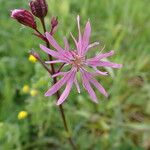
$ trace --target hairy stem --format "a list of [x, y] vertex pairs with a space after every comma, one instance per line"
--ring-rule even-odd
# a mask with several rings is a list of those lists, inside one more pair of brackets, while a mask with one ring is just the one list
[[52, 72], [51, 71], [47, 66], [42, 60], [40, 57], [36, 57], [36, 55], [32, 52], [29, 53], [32, 54], [40, 63], [52, 76]]
[[[46, 29], [44, 17], [43, 19], [40, 19], [43, 29], [44, 33], [46, 32]], [[52, 74], [56, 73], [55, 72], [54, 65], [52, 63], [51, 66]], [[46, 42], [46, 45], [49, 49], [50, 47], [49, 42]], [[51, 55], [47, 55], [49, 56], [49, 60], [52, 61], [52, 56]]]
[[56, 73], [60, 72], [63, 67], [65, 64], [66, 63], [63, 63], [56, 72]]
[[45, 21], [44, 18], [41, 18], [40, 20], [43, 28], [44, 34], [46, 31]]
[[[62, 105], [59, 105], [59, 108], [61, 115], [64, 127], [67, 133], [69, 134], [68, 124], [67, 126], [67, 124], [65, 115], [64, 110]], [[70, 135], [68, 138], [68, 140], [73, 150], [76, 150], [76, 147]], [[46, 32], [46, 28], [44, 19], [41, 19], [41, 21], [44, 33]], [[52, 75], [56, 73], [55, 71], [54, 64], [51, 64], [51, 73]], [[58, 100], [60, 96], [60, 95], [59, 91], [57, 91], [56, 96]], [[57, 81], [57, 77], [53, 78], [53, 83], [54, 85]], [[46, 42], [47, 47], [50, 48], [49, 42]], [[49, 55], [49, 60], [52, 61], [52, 57], [53, 56]], [[39, 62], [42, 63], [42, 61]], [[60, 68], [61, 70], [61, 67]]]

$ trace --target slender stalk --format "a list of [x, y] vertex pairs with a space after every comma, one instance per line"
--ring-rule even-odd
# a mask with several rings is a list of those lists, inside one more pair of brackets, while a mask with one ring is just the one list
[[[63, 122], [66, 132], [69, 133], [69, 131], [66, 120], [63, 107], [64, 106], [60, 105], [59, 108]], [[70, 144], [71, 145], [73, 150], [76, 150], [76, 147], [70, 135], [69, 134], [68, 140]], [[59, 92], [56, 93], [58, 98], [60, 97]]]
[[65, 64], [66, 63], [63, 63], [56, 72], [56, 73], [60, 72], [60, 71], [63, 67]]
[[40, 20], [43, 28], [44, 34], [46, 31], [45, 21], [44, 18], [41, 18]]
[[[62, 105], [59, 105], [59, 108], [61, 115], [64, 127], [67, 133], [69, 133], [68, 125], [67, 124], [65, 115], [64, 110]], [[68, 140], [73, 150], [76, 150], [76, 147], [70, 135], [68, 138]], [[41, 21], [44, 33], [46, 32], [46, 28], [44, 19], [41, 19]], [[55, 70], [54, 66], [55, 65], [51, 64], [51, 73], [52, 75], [56, 73]], [[57, 91], [56, 94], [57, 99], [59, 99], [60, 95], [59, 91]], [[53, 83], [54, 85], [57, 81], [57, 77], [53, 78]], [[48, 42], [46, 42], [47, 47], [50, 48], [50, 46]], [[52, 57], [53, 56], [49, 55], [49, 58], [52, 62]], [[60, 70], [64, 65], [64, 64], [59, 68]], [[39, 62], [42, 63], [42, 61]], [[41, 64], [44, 65], [46, 64]], [[44, 68], [47, 70], [45, 67]]]
[[[45, 21], [44, 18], [41, 18], [40, 20], [43, 28], [44, 34], [46, 31]], [[51, 68], [53, 75], [55, 72], [54, 65], [52, 64], [51, 63]], [[46, 42], [46, 45], [49, 49], [50, 47], [50, 46], [48, 42]], [[49, 56], [49, 60], [52, 61], [52, 56], [51, 55], [47, 55]]]
[[52, 72], [51, 71], [47, 66], [41, 59], [40, 57], [36, 57], [32, 51], [31, 53], [40, 63], [52, 76]]

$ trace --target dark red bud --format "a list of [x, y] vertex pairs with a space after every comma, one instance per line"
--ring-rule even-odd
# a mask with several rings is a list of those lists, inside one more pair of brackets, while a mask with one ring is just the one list
[[40, 58], [40, 57], [38, 53], [33, 50], [31, 50], [30, 55], [33, 55], [38, 61]]
[[53, 28], [55, 28], [58, 24], [58, 18], [56, 17], [52, 17], [51, 22], [52, 29]]
[[34, 29], [36, 29], [37, 25], [36, 27], [36, 23], [33, 16], [29, 11], [22, 9], [14, 9], [16, 10], [12, 10], [11, 13], [11, 17], [15, 19], [22, 24], [26, 26], [28, 26]]
[[47, 10], [47, 5], [45, 0], [32, 0], [29, 4], [31, 10], [33, 14], [34, 15], [39, 18], [41, 19], [45, 17], [47, 14], [48, 8]]

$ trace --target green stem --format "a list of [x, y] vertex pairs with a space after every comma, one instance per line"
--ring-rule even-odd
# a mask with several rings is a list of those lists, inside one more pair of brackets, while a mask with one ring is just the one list
[[[69, 133], [68, 125], [67, 124], [65, 115], [64, 110], [62, 105], [59, 105], [59, 108], [61, 115], [64, 127], [67, 133]], [[76, 150], [76, 147], [70, 135], [68, 138], [68, 140], [73, 150]], [[44, 33], [46, 32], [46, 28], [44, 19], [41, 19], [41, 21]], [[55, 65], [51, 64], [51, 71], [52, 75], [56, 73], [55, 70], [54, 66]], [[61, 98], [60, 97], [60, 94], [58, 90], [56, 94], [57, 99]], [[57, 83], [57, 77], [56, 77], [54, 78], [53, 79], [53, 84]], [[49, 42], [46, 42], [47, 47], [50, 48]], [[49, 57], [50, 61], [52, 61], [52, 57], [50, 54]]]

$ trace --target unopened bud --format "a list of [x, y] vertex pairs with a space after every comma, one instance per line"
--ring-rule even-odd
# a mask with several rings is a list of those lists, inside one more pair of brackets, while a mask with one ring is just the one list
[[30, 51], [29, 59], [31, 55], [33, 57], [37, 60], [41, 58], [40, 57], [38, 53], [34, 51], [34, 49]]
[[51, 22], [52, 29], [53, 28], [55, 28], [58, 24], [58, 18], [56, 17], [52, 17]]
[[31, 10], [33, 14], [34, 15], [39, 18], [41, 19], [45, 17], [47, 14], [48, 8], [47, 10], [47, 5], [45, 0], [32, 0], [29, 4]]
[[33, 16], [29, 11], [22, 9], [15, 9], [11, 11], [11, 17], [15, 19], [22, 24], [26, 26], [28, 26], [34, 29], [36, 29], [36, 23]]

